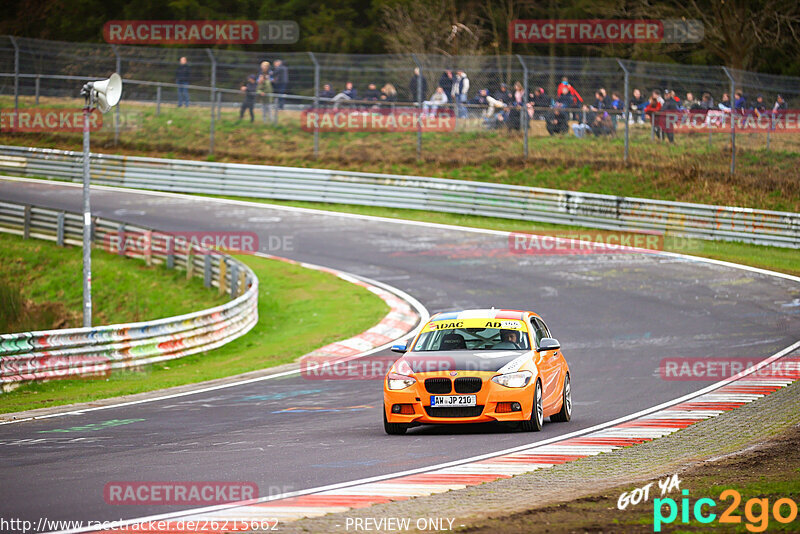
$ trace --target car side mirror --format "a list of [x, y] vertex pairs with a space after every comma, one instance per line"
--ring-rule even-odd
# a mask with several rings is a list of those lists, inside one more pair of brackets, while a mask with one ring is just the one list
[[391, 351], [393, 352], [400, 353], [405, 353], [407, 350], [407, 344], [396, 344], [391, 347]]
[[535, 350], [538, 352], [548, 351], [553, 350], [558, 350], [561, 346], [558, 340], [554, 338], [542, 338], [539, 343], [539, 347]]

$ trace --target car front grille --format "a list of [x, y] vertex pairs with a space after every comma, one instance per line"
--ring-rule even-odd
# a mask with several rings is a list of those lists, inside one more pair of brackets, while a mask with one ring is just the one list
[[446, 394], [451, 392], [452, 388], [452, 384], [450, 378], [429, 378], [425, 380], [425, 387], [428, 392], [434, 394]]
[[424, 406], [427, 415], [431, 417], [455, 418], [462, 417], [476, 417], [481, 415], [484, 407], [482, 404], [474, 407], [436, 407]]
[[478, 377], [464, 377], [460, 378], [456, 378], [454, 382], [455, 391], [458, 393], [475, 393], [479, 392], [482, 386], [482, 379]]

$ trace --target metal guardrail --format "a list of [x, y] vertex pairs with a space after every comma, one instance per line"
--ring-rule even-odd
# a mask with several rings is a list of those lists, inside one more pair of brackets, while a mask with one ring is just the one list
[[[152, 245], [143, 249], [132, 250], [120, 247], [119, 253], [129, 257], [141, 258], [149, 264], [165, 264], [170, 268], [182, 268], [188, 276], [202, 276], [207, 287], [215, 286], [220, 293], [229, 293], [232, 299], [223, 305], [179, 316], [150, 321], [116, 325], [7, 334], [0, 335], [0, 384], [5, 383], [108, 373], [115, 369], [144, 365], [207, 351], [223, 345], [247, 333], [258, 321], [258, 279], [249, 267], [231, 257], [192, 244], [179, 252], [166, 245], [174, 239], [167, 234], [144, 228], [98, 218], [93, 218], [93, 241], [108, 244], [118, 232], [124, 232], [126, 239], [146, 238]], [[82, 245], [82, 216], [78, 214], [0, 201], [0, 232], [54, 241], [60, 244]]]
[[[437, 211], [617, 230], [638, 230], [662, 232], [680, 236], [800, 248], [800, 214], [794, 213], [655, 200], [540, 188], [436, 178], [299, 168], [92, 154], [92, 183], [154, 190], [290, 200], [367, 205]], [[0, 173], [78, 181], [82, 175], [82, 153], [68, 151], [0, 145]]]

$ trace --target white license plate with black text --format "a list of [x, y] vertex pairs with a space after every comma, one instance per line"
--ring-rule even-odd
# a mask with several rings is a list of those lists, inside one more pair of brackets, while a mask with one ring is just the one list
[[438, 395], [430, 397], [430, 407], [467, 407], [476, 406], [476, 395]]

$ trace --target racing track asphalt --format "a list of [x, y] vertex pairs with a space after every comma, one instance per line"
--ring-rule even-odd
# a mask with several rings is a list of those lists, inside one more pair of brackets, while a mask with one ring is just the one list
[[[96, 188], [92, 193], [93, 214], [168, 231], [257, 231], [263, 252], [327, 266], [388, 283], [413, 295], [432, 312], [488, 306], [538, 310], [562, 345], [572, 372], [574, 419], [568, 424], [546, 423], [541, 433], [510, 432], [491, 426], [418, 428], [401, 437], [384, 435], [381, 422], [381, 381], [318, 381], [292, 376], [183, 397], [75, 415], [0, 426], [0, 518], [118, 520], [168, 512], [192, 506], [112, 506], [104, 503], [103, 488], [109, 481], [253, 481], [263, 496], [422, 467], [533, 442], [588, 427], [673, 399], [715, 381], [672, 381], [659, 378], [659, 362], [666, 357], [743, 357], [759, 360], [791, 344], [800, 330], [799, 283], [762, 274], [688, 259], [649, 254], [510, 255], [506, 236], [256, 205], [244, 205], [199, 198], [183, 198]], [[52, 182], [33, 183], [0, 181], [0, 200], [31, 203], [39, 206], [81, 211], [81, 188]], [[291, 236], [292, 250], [267, 250], [271, 237]], [[118, 426], [103, 426], [112, 420], [134, 420]], [[95, 424], [83, 430], [50, 432]]]

